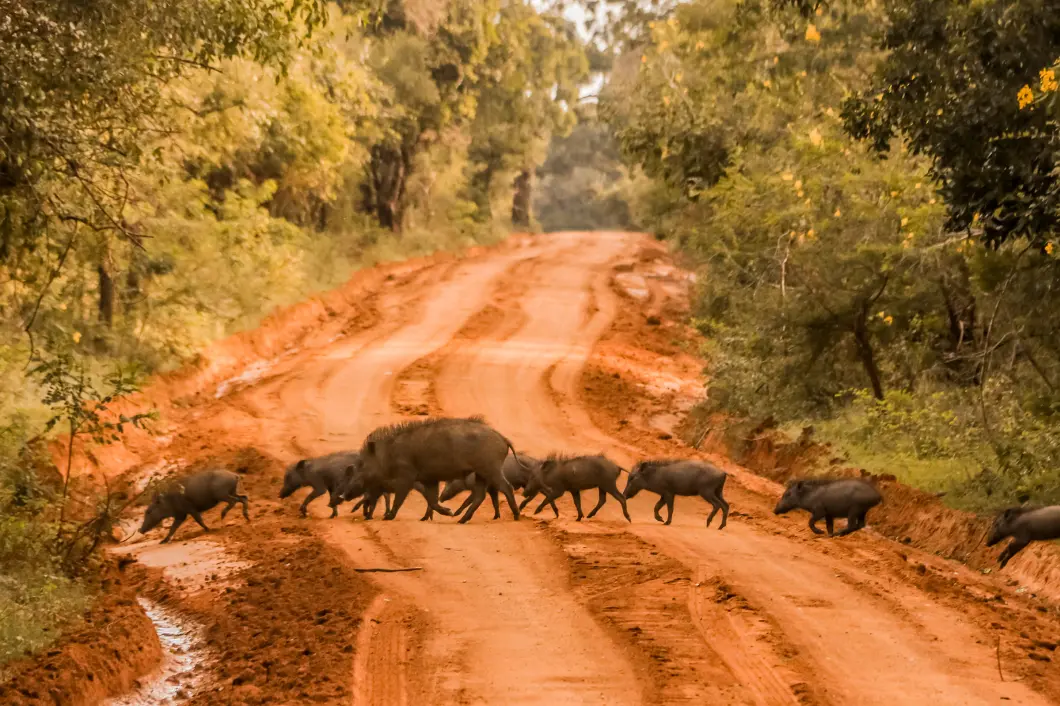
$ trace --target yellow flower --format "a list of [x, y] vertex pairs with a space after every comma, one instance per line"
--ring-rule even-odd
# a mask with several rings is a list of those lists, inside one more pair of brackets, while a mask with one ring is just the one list
[[807, 77], [808, 74], [807, 73], [804, 69], [803, 71], [800, 71], [799, 76], [802, 77]]
[[808, 239], [812, 240], [816, 238], [815, 231], [814, 229], [810, 229], [807, 233], [806, 235]]
[[1045, 249], [1046, 253], [1050, 255], [1053, 253], [1054, 249], [1054, 245], [1052, 242], [1048, 242], [1045, 247]]
[[921, 189], [922, 185], [920, 182], [916, 183], [914, 188], [918, 190]]
[[796, 180], [794, 184], [794, 188], [798, 191], [801, 191], [802, 187], [802, 181], [800, 180]]
[[820, 17], [823, 13], [823, 9], [820, 5], [815, 10], [815, 14]]
[[903, 217], [901, 220], [901, 226], [904, 227], [908, 222], [908, 218]]
[[82, 335], [80, 332], [74, 331], [72, 335], [72, 338], [75, 344], [80, 342]]
[[771, 87], [771, 81], [767, 79], [763, 81], [763, 86], [767, 88]]
[[937, 114], [938, 116], [942, 116], [944, 112], [942, 108], [938, 109]]
[[1020, 90], [1017, 96], [1019, 108], [1021, 110], [1034, 101], [1034, 97], [1033, 93], [1028, 85], [1024, 85]]
[[809, 134], [809, 138], [811, 142], [814, 146], [819, 146], [822, 144], [823, 140], [822, 136], [820, 132], [817, 128], [813, 128]]
[[701, 41], [697, 41], [695, 47], [697, 50], [701, 50], [705, 48], [705, 43]]
[[671, 101], [670, 100], [669, 96], [665, 96], [664, 95], [663, 100], [664, 105], [669, 106]]
[[899, 192], [897, 191], [891, 191], [890, 193], [891, 197], [897, 197]]
[[841, 209], [837, 208], [834, 214], [834, 217], [838, 218], [841, 217]]
[[805, 34], [805, 40], [816, 43], [821, 41], [821, 36], [815, 25], [811, 23], [807, 27]]
[[774, 56], [773, 62], [774, 64], [775, 65], [779, 63], [779, 56]]
[[933, 198], [929, 200], [929, 204], [931, 205], [935, 205], [937, 201], [935, 200], [937, 199]]
[[1040, 89], [1045, 93], [1056, 91], [1060, 84], [1058, 84], [1055, 73], [1052, 69], [1042, 69], [1039, 74], [1040, 78]]
[[781, 175], [782, 180], [787, 181], [792, 181], [794, 177], [792, 173], [788, 172], [786, 172]]
[[889, 315], [884, 317], [884, 322], [888, 325], [894, 324], [893, 323], [893, 317]]
[[978, 212], [977, 212], [973, 214], [973, 218], [972, 220], [973, 224], [979, 222], [980, 218], [980, 216]]
[[797, 191], [797, 195], [800, 199], [801, 198], [804, 196], [804, 192], [802, 190], [798, 190], [800, 191]]
[[641, 58], [642, 65], [643, 64], [645, 64], [647, 60], [647, 59], [646, 55], [642, 55]]

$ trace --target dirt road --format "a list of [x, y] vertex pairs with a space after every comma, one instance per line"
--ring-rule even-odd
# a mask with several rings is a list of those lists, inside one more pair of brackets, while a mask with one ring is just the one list
[[[812, 538], [801, 519], [773, 517], [774, 487], [737, 469], [725, 491], [735, 511], [726, 530], [704, 529], [704, 504], [680, 499], [672, 527], [652, 520], [653, 495], [630, 501], [633, 524], [626, 523], [613, 499], [594, 520], [576, 523], [568, 498], [560, 502], [561, 517], [512, 522], [506, 508], [495, 522], [487, 502], [468, 526], [446, 518], [420, 523], [424, 502], [414, 493], [395, 522], [328, 519], [324, 500], [311, 507], [312, 519], [298, 523], [294, 501], [281, 505], [273, 498], [280, 470], [257, 480], [256, 514], [267, 518], [249, 530], [231, 519], [214, 536], [245, 564], [265, 560], [246, 549], [271, 537], [276, 546], [323, 540], [316, 554], [324, 566], [334, 550], [334, 573], [352, 568], [419, 568], [405, 573], [374, 573], [344, 601], [360, 625], [345, 647], [347, 679], [326, 702], [359, 704], [584, 703], [843, 704], [1056, 704], [1060, 681], [1050, 657], [1031, 661], [1018, 642], [1057, 635], [1058, 617], [1035, 609], [1001, 581], [896, 544], [869, 530], [837, 541]], [[625, 467], [644, 455], [683, 453], [665, 428], [678, 409], [649, 418], [637, 412], [639, 397], [679, 394], [676, 355], [659, 355], [669, 329], [644, 325], [643, 312], [664, 312], [668, 296], [679, 300], [686, 284], [681, 273], [644, 255], [647, 240], [629, 234], [562, 234], [532, 238], [467, 259], [417, 269], [389, 281], [375, 295], [371, 322], [340, 321], [264, 371], [183, 408], [172, 424], [183, 428], [177, 445], [248, 444], [281, 461], [353, 447], [375, 426], [420, 414], [483, 415], [525, 452], [603, 451]], [[305, 593], [321, 589], [276, 565], [277, 585]], [[153, 539], [139, 548], [143, 563], [173, 569], [179, 559], [158, 559]], [[275, 684], [258, 680], [252, 697], [237, 702], [266, 703]], [[616, 270], [634, 278], [624, 293], [614, 286]], [[178, 538], [195, 541], [198, 529], [184, 528]], [[599, 373], [607, 365], [625, 367], [613, 374]], [[1026, 625], [1041, 634], [1017, 634]]]

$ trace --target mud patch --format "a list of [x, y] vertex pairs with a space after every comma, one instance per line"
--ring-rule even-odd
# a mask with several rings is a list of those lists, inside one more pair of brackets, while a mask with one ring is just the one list
[[10, 677], [0, 685], [0, 702], [8, 706], [84, 706], [97, 704], [109, 697], [124, 693], [134, 686], [135, 680], [154, 669], [162, 660], [162, 648], [151, 621], [137, 602], [129, 581], [132, 570], [121, 572], [111, 569], [101, 582], [99, 601], [85, 614], [82, 626], [73, 628], [51, 650], [8, 666]]
[[624, 531], [612, 532], [589, 526], [570, 531], [558, 528], [557, 523], [540, 523], [550, 539], [567, 555], [570, 581], [573, 589], [595, 617], [631, 655], [646, 685], [645, 702], [662, 704], [695, 703], [749, 703], [741, 685], [736, 682], [717, 654], [706, 646], [694, 625], [688, 602], [688, 571], [684, 566], [655, 550], [647, 543]]
[[195, 669], [209, 658], [201, 648], [202, 640], [200, 627], [191, 624], [173, 611], [145, 599], [139, 599], [139, 603], [154, 626], [163, 649], [163, 657], [160, 670], [136, 682], [131, 693], [107, 701], [107, 706], [149, 706], [162, 703], [177, 705], [185, 703], [195, 690], [199, 680]]
[[[376, 590], [350, 568], [336, 550], [313, 535], [303, 522], [270, 522], [264, 526], [238, 527], [228, 535], [226, 544], [236, 557], [252, 566], [237, 573], [217, 596], [207, 590], [181, 601], [181, 608], [207, 627], [204, 634], [205, 647], [216, 657], [204, 687], [188, 702], [194, 704], [243, 704], [348, 703], [352, 698], [352, 666], [361, 616]], [[172, 598], [164, 585], [154, 597], [164, 601]]]

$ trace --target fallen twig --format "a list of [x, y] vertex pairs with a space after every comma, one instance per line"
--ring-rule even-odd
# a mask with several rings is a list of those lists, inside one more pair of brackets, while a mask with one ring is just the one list
[[681, 581], [691, 581], [690, 577], [677, 577], [663, 582], [666, 584], [672, 584]]
[[1004, 682], [1004, 678], [1002, 672], [1000, 654], [1001, 639], [1000, 635], [998, 636], [996, 653], [997, 663], [998, 672], [1000, 681]]
[[355, 568], [354, 570], [359, 573], [384, 572], [388, 573], [395, 572], [406, 572], [423, 570], [422, 567], [410, 567], [406, 568]]

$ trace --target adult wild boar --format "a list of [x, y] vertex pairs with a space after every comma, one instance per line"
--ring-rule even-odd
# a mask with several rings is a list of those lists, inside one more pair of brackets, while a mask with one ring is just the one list
[[721, 495], [728, 475], [709, 463], [693, 460], [663, 460], [643, 461], [635, 465], [630, 472], [624, 492], [626, 499], [632, 499], [641, 489], [658, 494], [660, 498], [654, 509], [655, 518], [661, 522], [660, 510], [664, 504], [669, 508], [665, 525], [671, 524], [676, 496], [700, 496], [714, 507], [705, 522], [708, 528], [718, 511], [722, 510], [722, 519], [718, 529], [726, 527], [729, 505]]
[[618, 500], [627, 521], [631, 521], [624, 496], [618, 491], [617, 480], [622, 469], [603, 455], [599, 454], [590, 456], [576, 456], [552, 455], [545, 459], [538, 470], [531, 477], [524, 491], [523, 507], [539, 493], [546, 496], [533, 514], [539, 513], [549, 504], [558, 518], [559, 513], [554, 501], [565, 492], [570, 493], [577, 512], [577, 521], [584, 518], [581, 506], [581, 491], [596, 488], [599, 494], [597, 506], [587, 515], [590, 519], [601, 509], [609, 494]]
[[1032, 541], [1044, 541], [1060, 539], [1060, 506], [1036, 507], [1014, 507], [1006, 509], [998, 515], [993, 524], [986, 542], [987, 546], [993, 546], [1008, 537], [1014, 538], [999, 556], [1000, 568], [1004, 568], [1011, 559]]
[[[525, 487], [531, 476], [541, 465], [541, 460], [522, 454], [512, 454], [506, 458], [502, 467], [502, 472], [514, 490], [519, 490]], [[439, 498], [440, 502], [446, 502], [462, 492], [469, 491], [471, 493], [454, 513], [459, 516], [474, 500], [476, 477], [470, 473], [467, 477], [446, 483]], [[493, 519], [500, 519], [499, 500], [500, 489], [492, 486], [487, 486], [486, 490], [492, 502], [495, 513]]]
[[248, 498], [242, 491], [241, 477], [235, 473], [224, 470], [208, 470], [193, 475], [172, 487], [157, 494], [147, 509], [138, 534], [145, 534], [157, 526], [166, 518], [174, 518], [169, 530], [162, 543], [168, 543], [189, 514], [205, 531], [209, 531], [200, 514], [225, 501], [229, 502], [220, 515], [222, 520], [237, 502], [241, 503], [244, 517], [249, 523]]
[[810, 512], [809, 528], [816, 534], [824, 534], [815, 524], [824, 518], [829, 536], [835, 536], [833, 522], [835, 517], [847, 517], [847, 525], [838, 535], [847, 535], [864, 527], [867, 512], [881, 502], [882, 498], [877, 489], [866, 481], [855, 479], [804, 479], [790, 482], [774, 510], [778, 516], [795, 509], [802, 509]]
[[307, 516], [307, 507], [312, 501], [326, 492], [329, 496], [329, 506], [332, 510], [330, 517], [335, 517], [338, 513], [337, 507], [342, 501], [342, 495], [349, 481], [349, 468], [358, 462], [359, 456], [357, 452], [343, 451], [318, 457], [300, 460], [289, 467], [285, 473], [283, 485], [279, 497], [285, 499], [301, 488], [307, 486], [311, 487], [311, 491], [305, 498], [300, 507], [301, 517]]
[[[424, 486], [428, 507], [445, 515], [452, 515], [451, 511], [438, 503], [438, 484], [443, 481], [457, 480], [473, 473], [486, 484], [493, 484], [503, 492], [517, 520], [519, 515], [511, 485], [504, 477], [502, 467], [509, 450], [514, 451], [510, 442], [480, 417], [466, 418], [435, 418], [401, 423], [383, 427], [372, 432], [363, 444], [358, 472], [366, 488], [392, 491], [395, 495], [394, 503], [384, 519], [393, 520], [417, 480]], [[469, 521], [484, 498], [484, 489], [461, 519], [461, 524]]]

